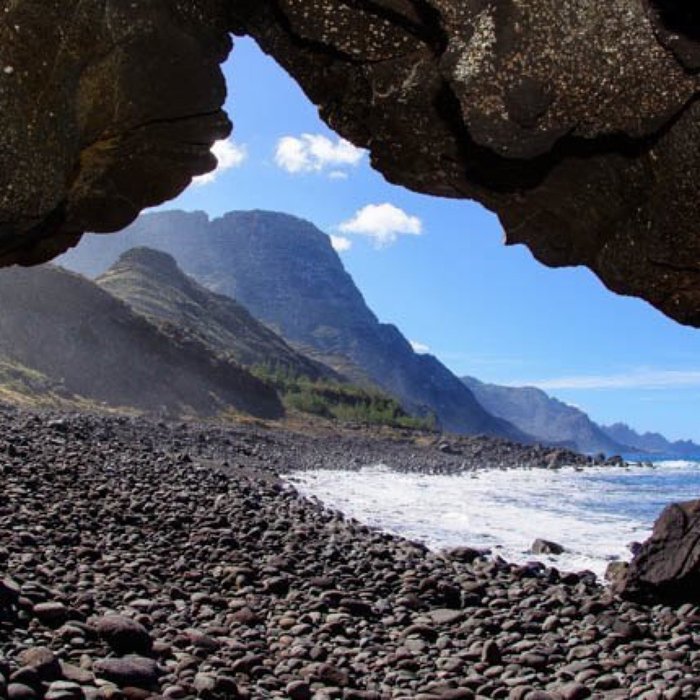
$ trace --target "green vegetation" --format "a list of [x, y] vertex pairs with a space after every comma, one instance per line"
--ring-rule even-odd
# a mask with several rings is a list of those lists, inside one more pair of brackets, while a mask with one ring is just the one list
[[325, 380], [312, 380], [307, 377], [293, 374], [286, 368], [267, 365], [257, 365], [251, 369], [253, 374], [275, 387], [280, 394], [286, 407], [302, 412], [340, 421], [382, 425], [415, 429], [434, 430], [436, 423], [434, 416], [416, 417], [408, 415], [396, 400], [376, 390], [360, 387], [356, 385]]

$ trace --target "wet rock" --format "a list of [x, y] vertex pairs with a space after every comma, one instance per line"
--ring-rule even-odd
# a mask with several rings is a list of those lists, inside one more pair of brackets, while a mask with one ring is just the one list
[[531, 551], [536, 554], [542, 554], [559, 555], [564, 553], [565, 549], [562, 545], [548, 540], [536, 539], [531, 546]]
[[446, 550], [445, 554], [449, 557], [463, 563], [471, 563], [478, 558], [484, 555], [486, 551], [464, 546], [463, 546]]

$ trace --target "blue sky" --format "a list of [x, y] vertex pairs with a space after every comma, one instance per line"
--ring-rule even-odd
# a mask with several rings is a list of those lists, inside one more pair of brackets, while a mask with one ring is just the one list
[[236, 126], [232, 143], [219, 148], [225, 168], [191, 187], [166, 208], [200, 209], [215, 217], [234, 209], [266, 209], [286, 212], [308, 219], [335, 238], [345, 265], [380, 320], [396, 324], [409, 339], [428, 349], [459, 375], [469, 374], [490, 382], [541, 386], [554, 396], [581, 407], [599, 422], [626, 421], [638, 430], [658, 430], [672, 438], [700, 438], [700, 333], [672, 322], [642, 301], [613, 295], [585, 268], [554, 270], [538, 264], [523, 246], [504, 247], [498, 219], [475, 202], [446, 200], [417, 194], [389, 184], [370, 168], [367, 155], [343, 143], [318, 118], [317, 111], [287, 74], [249, 40], [238, 40], [225, 69], [229, 88], [227, 108]]

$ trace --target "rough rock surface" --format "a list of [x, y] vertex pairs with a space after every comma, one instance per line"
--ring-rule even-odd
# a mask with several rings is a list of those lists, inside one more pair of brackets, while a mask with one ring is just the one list
[[149, 0], [132, 4], [117, 0], [0, 0], [0, 251], [3, 263], [34, 263], [50, 259], [77, 240], [84, 230], [115, 231], [128, 224], [144, 208], [174, 196], [188, 185], [192, 176], [211, 170], [215, 161], [209, 150], [214, 141], [229, 134], [231, 124], [221, 109], [226, 91], [218, 63], [227, 57], [231, 42], [226, 32], [219, 0]]
[[214, 165], [206, 150], [213, 140], [229, 132], [228, 122], [220, 110], [224, 89], [218, 66], [230, 47], [226, 30], [251, 35], [297, 79], [328, 123], [346, 137], [371, 151], [373, 164], [392, 181], [419, 191], [443, 196], [478, 199], [501, 216], [508, 243], [525, 243], [547, 266], [588, 265], [612, 291], [640, 296], [680, 322], [700, 325], [699, 240], [696, 234], [700, 179], [700, 107], [695, 100], [700, 80], [700, 21], [695, 3], [678, 0], [614, 0], [600, 4], [575, 0], [210, 0], [150, 0], [131, 7], [115, 0], [1, 0], [4, 20], [0, 28], [0, 262], [37, 262], [76, 242], [84, 230], [110, 231], [124, 226], [145, 206], [177, 194], [192, 176]]
[[700, 108], [694, 100], [698, 89], [698, 17], [692, 3], [663, 0], [618, 0], [602, 3], [554, 0], [465, 0], [381, 0], [347, 3], [332, 0], [285, 0], [275, 3], [231, 2], [237, 31], [249, 33], [298, 80], [330, 125], [355, 143], [370, 148], [373, 164], [391, 181], [425, 193], [478, 199], [501, 216], [508, 243], [526, 243], [539, 260], [550, 266], [587, 265], [615, 292], [641, 296], [680, 322], [700, 325], [700, 244], [696, 231], [700, 154]]
[[643, 544], [626, 571], [616, 583], [616, 587], [623, 596], [633, 599], [661, 599], [676, 603], [700, 603], [700, 500], [669, 505], [656, 521], [651, 537]]
[[[697, 607], [644, 606], [614, 599], [587, 572], [565, 574], [539, 564], [519, 566], [462, 549], [452, 555], [428, 551], [424, 546], [380, 532], [305, 499], [273, 478], [271, 463], [290, 469], [322, 455], [334, 441], [320, 439], [313, 450], [300, 449], [301, 442], [234, 429], [85, 415], [34, 414], [0, 409], [0, 562], [0, 699], [111, 700], [158, 698], [364, 700], [453, 699], [553, 700], [633, 698], [655, 700], [696, 699], [700, 690], [700, 615]], [[130, 618], [146, 629], [154, 642], [149, 654], [116, 650], [97, 635], [93, 618], [115, 614]], [[35, 614], [37, 606], [61, 606], [64, 620], [58, 628]]]

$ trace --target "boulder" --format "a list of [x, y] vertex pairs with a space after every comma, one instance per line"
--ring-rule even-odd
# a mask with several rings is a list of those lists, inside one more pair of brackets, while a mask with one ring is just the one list
[[19, 683], [10, 683], [7, 690], [7, 694], [8, 700], [39, 700], [40, 696], [34, 689], [26, 685]]
[[6, 577], [0, 581], [0, 607], [8, 607], [12, 605], [16, 605], [20, 595], [20, 587], [13, 579]]
[[659, 601], [674, 604], [691, 603], [700, 604], [700, 499], [667, 506], [657, 520], [650, 538], [644, 542], [623, 576], [618, 577], [613, 583], [613, 589], [623, 597], [632, 600], [652, 602]]
[[106, 658], [96, 661], [93, 665], [93, 670], [96, 676], [112, 682], [121, 687], [133, 686], [140, 688], [151, 688], [156, 684], [161, 673], [155, 661], [149, 658], [136, 655], [128, 655], [122, 658]]
[[145, 627], [133, 619], [120, 615], [106, 615], [94, 621], [92, 626], [100, 637], [118, 654], [149, 654], [153, 645], [151, 637]]
[[22, 667], [34, 669], [42, 681], [51, 681], [60, 679], [62, 675], [62, 671], [59, 660], [51, 650], [45, 647], [30, 647], [19, 654], [19, 661]]
[[51, 627], [58, 627], [65, 622], [69, 618], [71, 614], [68, 608], [62, 603], [58, 601], [50, 601], [37, 604], [33, 606], [33, 614], [44, 624]]
[[462, 563], [471, 564], [477, 559], [490, 553], [490, 550], [482, 549], [478, 549], [466, 546], [461, 546], [459, 547], [451, 548], [444, 551], [444, 554], [448, 557], [454, 560]]
[[540, 554], [559, 555], [564, 553], [565, 549], [563, 546], [555, 542], [538, 538], [533, 543], [530, 550], [535, 554]]

